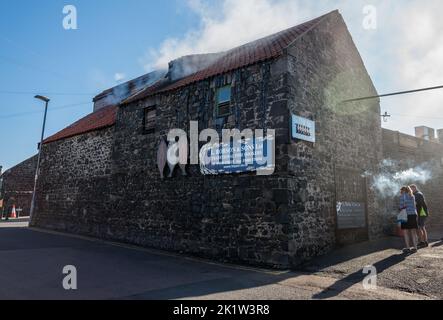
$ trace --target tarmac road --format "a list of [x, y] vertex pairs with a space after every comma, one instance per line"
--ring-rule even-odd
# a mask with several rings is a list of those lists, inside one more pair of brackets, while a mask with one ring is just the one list
[[[90, 239], [40, 231], [27, 228], [26, 222], [0, 222], [0, 299], [31, 299], [35, 300], [58, 299], [68, 300], [87, 299], [220, 299], [238, 300], [305, 299], [418, 299], [441, 298], [442, 271], [440, 267], [443, 256], [443, 246], [438, 246], [421, 252], [415, 256], [399, 258], [397, 249], [385, 249], [387, 242], [377, 244], [371, 243], [354, 246], [319, 259], [299, 272], [279, 272], [219, 264], [170, 254], [98, 241]], [[362, 285], [361, 270], [365, 264], [376, 264], [380, 272], [377, 290], [365, 290]], [[77, 272], [77, 290], [64, 290], [62, 283], [65, 276], [62, 271], [66, 265], [75, 265]]]

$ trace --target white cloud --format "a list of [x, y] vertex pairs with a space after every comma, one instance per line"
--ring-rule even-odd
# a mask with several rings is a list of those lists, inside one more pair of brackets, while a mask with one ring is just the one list
[[[181, 37], [166, 39], [159, 48], [151, 48], [142, 60], [144, 66], [147, 71], [166, 66], [169, 61], [186, 54], [214, 52], [225, 50], [276, 32], [336, 9], [342, 13], [360, 52], [379, 92], [383, 93], [406, 89], [443, 84], [443, 58], [443, 19], [439, 16], [443, 9], [443, 0], [429, 0], [425, 1], [413, 0], [396, 1], [392, 0], [358, 0], [354, 1], [340, 0], [320, 0], [316, 1], [300, 0], [222, 0], [216, 3], [203, 0], [188, 0], [188, 7], [200, 18], [200, 27], [194, 30], [190, 30]], [[382, 100], [382, 109], [394, 114], [387, 127], [409, 133], [413, 133], [413, 127], [421, 124], [443, 128], [443, 120], [431, 117], [438, 114], [443, 118], [443, 92], [431, 92], [397, 97]], [[362, 24], [364, 17], [363, 8], [369, 4], [377, 8], [378, 17], [377, 30], [364, 30]]]
[[112, 77], [110, 77], [101, 70], [99, 69], [94, 69], [89, 72], [89, 76], [88, 78], [89, 82], [89, 86], [93, 92], [97, 91], [98, 92], [107, 88], [112, 85]]
[[178, 57], [195, 53], [203, 53], [223, 51], [298, 24], [312, 17], [310, 10], [300, 5], [300, 1], [276, 0], [223, 0], [216, 10], [206, 2], [199, 0], [188, 0], [189, 8], [199, 16], [201, 23], [200, 29], [187, 32], [181, 39], [174, 38], [166, 39], [159, 49], [151, 49], [143, 60], [146, 69], [166, 67], [168, 62]]
[[[388, 60], [383, 63], [388, 66], [384, 75], [394, 86], [400, 89], [410, 89], [443, 85], [443, 20], [440, 15], [443, 10], [443, 2], [438, 0], [432, 1], [410, 1], [399, 7], [392, 17], [389, 33], [391, 39], [392, 53]], [[443, 128], [443, 90], [401, 96], [384, 100], [381, 105], [394, 115], [393, 121], [388, 124], [389, 128], [413, 134], [413, 127], [420, 125], [427, 125], [438, 129]]]
[[121, 82], [121, 81], [126, 79], [126, 75], [123, 73], [115, 73], [114, 78], [115, 81], [117, 82]]

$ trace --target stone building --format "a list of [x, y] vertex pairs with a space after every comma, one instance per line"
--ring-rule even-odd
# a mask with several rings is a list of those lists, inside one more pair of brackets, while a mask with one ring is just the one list
[[[173, 251], [224, 261], [281, 268], [295, 266], [315, 256], [326, 253], [337, 245], [377, 238], [382, 235], [385, 222], [374, 193], [363, 173], [376, 170], [382, 158], [382, 136], [379, 100], [345, 103], [341, 102], [350, 98], [377, 94], [356, 47], [340, 14], [336, 11], [270, 36], [222, 53], [184, 57], [172, 62], [166, 74], [153, 83], [143, 84], [113, 100], [102, 100], [112, 92], [108, 91], [95, 98], [96, 111], [46, 140], [43, 147], [42, 172], [38, 187], [36, 213], [31, 225]], [[159, 148], [170, 129], [177, 128], [190, 132], [190, 121], [197, 121], [199, 129], [274, 129], [276, 134], [275, 171], [273, 175], [258, 175], [252, 171], [232, 173], [205, 174], [198, 165], [187, 165], [185, 177], [179, 167], [162, 179], [158, 166]]]
[[3, 209], [7, 208], [13, 198], [15, 199], [16, 209], [21, 216], [29, 216], [33, 190], [35, 173], [37, 162], [37, 156], [34, 156], [6, 171], [0, 175], [0, 197], [3, 201]]
[[443, 129], [439, 129], [437, 132], [438, 140], [440, 144], [443, 144]]

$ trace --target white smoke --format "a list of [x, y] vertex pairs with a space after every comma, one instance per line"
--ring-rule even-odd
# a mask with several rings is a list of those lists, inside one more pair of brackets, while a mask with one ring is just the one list
[[[314, 1], [300, 0], [223, 0], [217, 1], [187, 0], [187, 7], [199, 22], [199, 26], [180, 36], [167, 38], [158, 48], [150, 48], [140, 61], [147, 72], [160, 67], [167, 68], [169, 62], [182, 56], [193, 54], [224, 51], [279, 31], [337, 9], [342, 13], [366, 65], [380, 93], [391, 92], [441, 84], [441, 70], [443, 66], [443, 20], [440, 16], [443, 9], [443, 0], [429, 0], [425, 1], [411, 0], [398, 1], [392, 0], [318, 0]], [[442, 122], [441, 117], [431, 118], [432, 114], [441, 114], [442, 108], [443, 92], [437, 90], [420, 94], [400, 96], [382, 101], [383, 110], [393, 115], [385, 126], [390, 129], [412, 134], [414, 126], [423, 125], [440, 128]], [[378, 25], [377, 30], [366, 30], [361, 26], [364, 17], [363, 9], [368, 5], [376, 6]]]
[[[296, 25], [310, 19], [315, 18], [316, 14], [311, 11], [312, 4], [297, 0], [225, 0], [209, 5], [209, 1], [195, 0], [187, 0], [188, 6], [201, 22], [198, 29], [188, 31], [182, 38], [167, 38], [158, 49], [151, 48], [141, 60], [146, 71], [166, 67], [170, 61], [183, 56], [195, 54], [211, 53], [225, 51]], [[328, 9], [323, 8], [319, 12], [326, 13]]]
[[380, 173], [373, 175], [370, 171], [364, 175], [368, 177], [372, 176], [371, 188], [376, 191], [380, 198], [390, 198], [400, 194], [400, 189], [404, 186], [413, 184], [426, 185], [437, 173], [437, 168], [430, 162], [429, 162], [403, 170], [399, 169], [400, 163], [396, 161], [387, 159], [383, 161], [380, 166]]
[[123, 73], [115, 73], [114, 78], [114, 79], [116, 82], [120, 82], [126, 79], [126, 75]]
[[173, 61], [169, 65], [169, 71], [167, 77], [172, 81], [179, 79], [192, 74], [207, 67], [224, 54], [222, 53], [218, 53], [214, 54], [206, 54], [194, 55], [182, 57]]

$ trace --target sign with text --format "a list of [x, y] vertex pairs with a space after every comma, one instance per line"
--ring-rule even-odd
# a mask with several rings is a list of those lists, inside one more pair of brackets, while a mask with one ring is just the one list
[[365, 203], [355, 202], [337, 202], [337, 221], [338, 229], [357, 229], [366, 228], [366, 207]]
[[274, 161], [273, 146], [274, 138], [257, 138], [242, 140], [235, 143], [228, 144], [224, 143], [210, 144], [203, 147], [200, 153], [200, 170], [202, 174], [207, 175], [230, 174], [236, 173], [251, 172], [262, 170], [274, 170]]
[[292, 116], [292, 138], [294, 139], [298, 139], [314, 143], [316, 142], [315, 129], [315, 122], [311, 120], [299, 116], [293, 115]]

